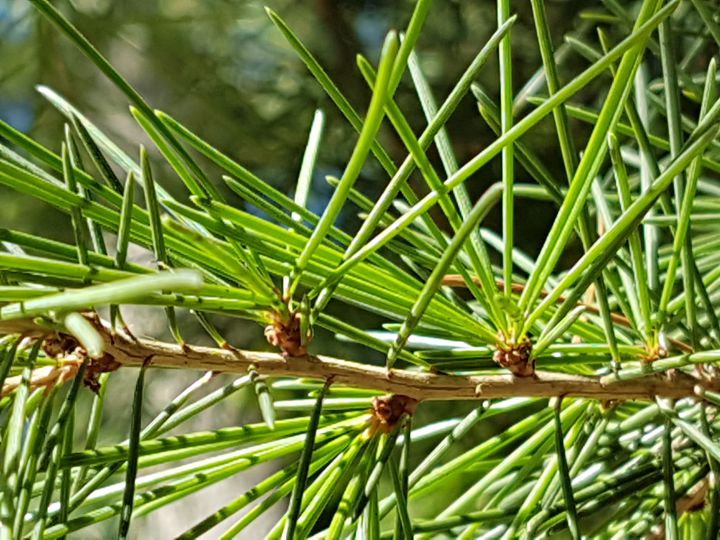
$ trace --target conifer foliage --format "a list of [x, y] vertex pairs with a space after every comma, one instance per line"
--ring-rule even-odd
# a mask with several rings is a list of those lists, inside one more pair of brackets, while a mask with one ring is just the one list
[[[431, 0], [416, 0], [401, 32], [388, 31], [379, 58], [357, 58], [357, 72], [371, 89], [371, 100], [360, 109], [351, 103], [280, 14], [267, 9], [272, 24], [341, 114], [355, 145], [321, 215], [306, 206], [326, 120], [321, 110], [313, 117], [295, 193], [283, 193], [142, 97], [122, 74], [47, 0], [29, 2], [127, 97], [131, 116], [154, 146], [127, 154], [84, 112], [48, 86], [38, 90], [66, 120], [64, 137], [48, 147], [0, 121], [0, 184], [63, 211], [76, 240], [71, 245], [6, 227], [0, 231], [0, 514], [3, 538], [61, 538], [106, 521], [121, 539], [132, 535], [136, 518], [200, 496], [218, 483], [266, 463], [267, 475], [187, 529], [180, 537], [236, 537], [273, 507], [283, 511], [268, 538], [716, 538], [720, 529], [720, 348], [718, 239], [720, 178], [720, 99], [717, 68], [720, 22], [714, 0], [615, 2], [581, 13], [582, 24], [564, 40], [549, 26], [543, 0], [497, 2], [495, 32], [478, 40], [477, 54], [445, 97], [436, 96], [422, 69], [423, 28], [433, 9]], [[460, 164], [446, 125], [461, 100], [473, 100], [496, 139]], [[264, 421], [196, 432], [185, 423], [244, 390], [251, 392]], [[514, 226], [527, 199], [555, 204], [556, 215], [536, 258], [517, 248]], [[142, 414], [148, 373], [172, 369], [197, 373], [197, 378], [148, 421]], [[539, 55], [536, 75], [526, 82], [513, 77], [515, 11], [531, 12]], [[127, 305], [152, 305], [165, 314], [174, 342], [133, 335], [122, 319]], [[263, 327], [269, 345], [261, 351], [239, 350], [214, 324], [222, 318], [241, 318]], [[329, 357], [315, 336], [320, 329], [368, 350], [367, 356]], [[552, 126], [561, 155], [540, 155], [523, 137], [542, 122]], [[400, 85], [413, 90], [426, 118], [419, 136], [394, 96]], [[108, 444], [103, 434], [103, 410], [127, 408], [126, 438]], [[344, 304], [384, 320], [379, 328], [361, 328], [327, 310]], [[217, 344], [210, 348], [186, 341], [177, 320], [193, 318]], [[383, 192], [371, 198], [358, 177], [368, 162], [381, 165]], [[114, 395], [111, 381], [122, 371], [137, 377], [133, 395]], [[478, 185], [475, 174], [497, 158], [501, 177], [492, 185]], [[153, 252], [153, 265], [136, 264], [127, 256], [130, 245]], [[92, 395], [88, 424], [76, 421], [79, 396]], [[342, 212], [363, 214], [358, 230], [345, 230], [338, 219]], [[499, 89], [477, 84], [480, 71], [498, 69]], [[389, 132], [406, 148], [402, 161], [382, 145]], [[503, 216], [499, 232], [484, 221], [492, 210]], [[442, 419], [421, 414], [441, 402]], [[173, 176], [156, 177], [161, 158]]]

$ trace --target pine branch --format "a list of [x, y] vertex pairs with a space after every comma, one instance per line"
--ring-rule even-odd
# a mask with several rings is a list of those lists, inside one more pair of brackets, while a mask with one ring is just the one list
[[[276, 377], [304, 377], [324, 380], [332, 378], [335, 384], [368, 389], [408, 396], [419, 401], [430, 400], [461, 400], [505, 398], [518, 396], [529, 397], [580, 397], [610, 402], [621, 400], [696, 397], [700, 390], [720, 391], [720, 380], [701, 378], [672, 368], [672, 363], [667, 370], [625, 380], [615, 377], [584, 376], [538, 370], [532, 377], [517, 377], [511, 374], [466, 376], [395, 369], [389, 371], [382, 367], [317, 355], [287, 357], [280, 353], [248, 351], [197, 346], [183, 346], [158, 341], [134, 338], [123, 333], [112, 333], [108, 322], [98, 321], [98, 329], [105, 342], [106, 357], [126, 367], [139, 367], [146, 363], [151, 367], [200, 370], [227, 373], [245, 373], [252, 365], [260, 375]], [[31, 319], [11, 321], [8, 329], [5, 322], [0, 322], [0, 332], [14, 331], [37, 337], [43, 334], [43, 329], [36, 326]], [[8, 378], [6, 385], [13, 384], [12, 378]]]

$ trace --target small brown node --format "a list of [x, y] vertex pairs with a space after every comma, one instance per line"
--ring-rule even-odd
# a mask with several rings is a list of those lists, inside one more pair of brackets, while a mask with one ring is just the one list
[[51, 358], [63, 358], [75, 353], [79, 356], [83, 356], [84, 351], [80, 348], [77, 340], [71, 335], [59, 332], [56, 332], [45, 337], [42, 347], [46, 355]]
[[390, 395], [374, 397], [372, 402], [373, 406], [373, 424], [372, 431], [382, 430], [387, 433], [395, 429], [402, 418], [406, 415], [413, 415], [418, 404], [418, 400], [405, 395], [393, 394]]
[[515, 376], [522, 377], [532, 377], [535, 373], [535, 362], [532, 358], [532, 343], [526, 336], [517, 342], [507, 341], [501, 342], [498, 347], [493, 356], [494, 361], [503, 367], [510, 370]]
[[301, 331], [301, 314], [297, 312], [293, 312], [288, 317], [278, 313], [274, 313], [271, 324], [266, 326], [264, 333], [268, 343], [280, 349], [285, 357], [294, 357], [305, 356], [307, 353], [307, 348], [303, 341]]
[[114, 359], [110, 354], [106, 354], [97, 359], [90, 359], [85, 350], [73, 336], [59, 332], [57, 332], [46, 337], [43, 342], [43, 350], [49, 358], [66, 359], [70, 356], [74, 356], [79, 360], [87, 363], [83, 379], [84, 385], [94, 392], [98, 393], [100, 386], [98, 378], [100, 374], [114, 371], [120, 368], [122, 364]]
[[119, 362], [117, 362], [110, 354], [106, 354], [98, 359], [91, 359], [86, 368], [83, 380], [84, 385], [97, 394], [100, 389], [99, 376], [103, 373], [115, 371], [123, 365]]

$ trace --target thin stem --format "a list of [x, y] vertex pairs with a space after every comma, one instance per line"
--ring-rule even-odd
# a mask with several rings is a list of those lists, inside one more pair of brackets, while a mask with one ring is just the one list
[[[514, 157], [513, 146], [511, 142], [502, 149], [503, 211], [502, 227], [504, 248], [503, 257], [503, 276], [505, 283], [505, 295], [509, 298], [511, 294], [513, 263], [512, 255], [514, 242]], [[513, 120], [512, 58], [511, 39], [510, 32], [503, 38], [499, 47], [501, 135], [512, 129]], [[510, 0], [497, 0], [497, 21], [499, 26], [505, 23], [510, 16]]]
[[566, 509], [566, 516], [570, 532], [573, 539], [580, 539], [581, 535], [579, 527], [576, 507], [573, 493], [572, 480], [565, 450], [561, 417], [562, 405], [562, 399], [556, 399], [554, 408], [555, 412], [554, 418], [555, 432], [555, 445], [558, 462], [558, 471], [562, 488]]
[[312, 256], [329, 231], [343, 206], [351, 188], [357, 179], [369, 152], [384, 115], [386, 101], [392, 97], [392, 89], [389, 85], [393, 63], [398, 52], [398, 38], [394, 32], [390, 32], [386, 38], [382, 51], [377, 80], [366, 119], [351, 157], [341, 179], [316, 228], [296, 261], [291, 274], [290, 294], [292, 294], [299, 283], [300, 278]]
[[315, 443], [315, 437], [319, 421], [322, 411], [322, 406], [323, 400], [330, 386], [332, 379], [328, 379], [319, 394], [308, 426], [307, 435], [299, 461], [295, 484], [293, 488], [282, 538], [285, 540], [293, 540], [300, 515], [307, 478]]

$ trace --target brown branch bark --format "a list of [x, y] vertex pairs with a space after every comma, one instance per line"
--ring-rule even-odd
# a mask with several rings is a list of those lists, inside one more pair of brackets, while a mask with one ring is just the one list
[[124, 365], [139, 366], [149, 357], [149, 366], [206, 370], [221, 372], [244, 373], [253, 364], [259, 373], [266, 376], [294, 376], [324, 379], [332, 377], [335, 384], [366, 388], [408, 396], [418, 400], [452, 400], [496, 398], [516, 396], [550, 397], [557, 396], [581, 397], [604, 400], [653, 399], [657, 396], [679, 398], [695, 395], [693, 387], [701, 382], [691, 377], [648, 377], [627, 381], [618, 381], [606, 384], [601, 383], [599, 378], [538, 371], [535, 377], [518, 378], [511, 375], [458, 376], [401, 370], [388, 371], [384, 368], [322, 356], [284, 357], [279, 353], [224, 350], [204, 347], [193, 347], [183, 351], [179, 345], [141, 340], [135, 342], [118, 337], [108, 347], [108, 351], [114, 359]]
[[[604, 382], [598, 377], [582, 376], [537, 370], [534, 377], [516, 377], [510, 374], [471, 376], [450, 375], [406, 370], [393, 370], [389, 372], [384, 368], [325, 356], [308, 355], [297, 357], [284, 357], [281, 353], [245, 351], [196, 346], [183, 348], [179, 345], [151, 340], [135, 339], [123, 334], [112, 334], [104, 323], [99, 329], [105, 340], [107, 355], [123, 366], [140, 366], [147, 362], [150, 367], [211, 371], [225, 373], [246, 373], [252, 365], [259, 374], [270, 377], [292, 376], [322, 379], [332, 378], [335, 384], [378, 390], [382, 392], [405, 395], [417, 400], [471, 400], [519, 396], [528, 397], [580, 397], [607, 401], [640, 399], [651, 400], [656, 397], [679, 398], [696, 396], [694, 387], [698, 385], [714, 391], [720, 390], [719, 385], [682, 373], [648, 376], [631, 380]], [[29, 321], [25, 321], [25, 333], [38, 337], [41, 331]], [[14, 320], [12, 327], [14, 331], [22, 331], [23, 323]], [[0, 333], [7, 330], [4, 323], [0, 321]]]

